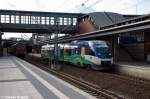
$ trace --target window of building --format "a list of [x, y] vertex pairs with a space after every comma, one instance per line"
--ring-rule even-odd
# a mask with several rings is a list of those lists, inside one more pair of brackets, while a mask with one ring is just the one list
[[5, 19], [6, 23], [10, 23], [10, 16], [8, 15], [6, 15], [6, 21]]
[[50, 17], [50, 25], [54, 25], [55, 23], [54, 17]]
[[50, 18], [49, 17], [45, 17], [46, 21], [46, 24], [49, 25], [49, 24], [50, 20], [49, 22]]
[[76, 25], [77, 23], [77, 18], [73, 18], [73, 25]]
[[13, 15], [11, 15], [11, 23], [15, 23], [15, 16]]
[[59, 25], [63, 25], [63, 18], [61, 17], [59, 17]]
[[72, 23], [72, 22], [71, 18], [68, 18], [68, 25], [71, 25]]
[[41, 24], [46, 24], [46, 20], [45, 17], [41, 17]]
[[5, 15], [1, 15], [1, 23], [5, 23]]
[[68, 25], [67, 22], [67, 18], [64, 18], [64, 25]]
[[15, 16], [15, 23], [19, 23], [19, 16]]

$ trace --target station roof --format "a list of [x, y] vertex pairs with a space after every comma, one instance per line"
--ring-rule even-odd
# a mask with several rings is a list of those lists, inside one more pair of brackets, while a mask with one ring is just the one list
[[100, 27], [101, 27], [111, 24], [119, 22], [127, 19], [136, 17], [139, 15], [124, 15], [116, 13], [110, 12], [95, 12], [87, 14], [94, 20], [95, 24], [99, 26]]

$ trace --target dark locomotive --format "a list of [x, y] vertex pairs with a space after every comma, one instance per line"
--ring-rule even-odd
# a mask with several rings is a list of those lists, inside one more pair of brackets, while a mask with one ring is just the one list
[[8, 53], [12, 55], [14, 55], [21, 58], [25, 58], [25, 56], [27, 53], [31, 53], [32, 51], [32, 47], [29, 43], [23, 42], [19, 42], [15, 44], [14, 44], [8, 48]]

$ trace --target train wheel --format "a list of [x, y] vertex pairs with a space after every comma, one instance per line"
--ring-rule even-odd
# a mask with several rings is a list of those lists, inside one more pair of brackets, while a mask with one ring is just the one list
[[94, 70], [101, 70], [104, 69], [98, 66], [93, 65], [90, 67]]

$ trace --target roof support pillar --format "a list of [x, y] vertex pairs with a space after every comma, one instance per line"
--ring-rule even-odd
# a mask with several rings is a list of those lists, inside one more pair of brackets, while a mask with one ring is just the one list
[[56, 26], [54, 36], [54, 64], [52, 69], [59, 70], [61, 69], [61, 64], [60, 66], [58, 62], [59, 60], [59, 51], [58, 42], [58, 38], [59, 30], [58, 32], [59, 28], [58, 30], [59, 26], [58, 28], [59, 22], [59, 21], [57, 17], [55, 19], [56, 24], [55, 22]]
[[113, 35], [112, 38], [112, 49], [113, 57], [113, 61], [116, 62], [118, 61], [118, 50], [117, 52], [118, 48], [118, 35]]
[[145, 61], [146, 61], [150, 62], [150, 33], [149, 32], [145, 32], [144, 35], [144, 51]]
[[3, 52], [2, 41], [2, 37], [3, 33], [0, 31], [0, 56], [3, 56]]

